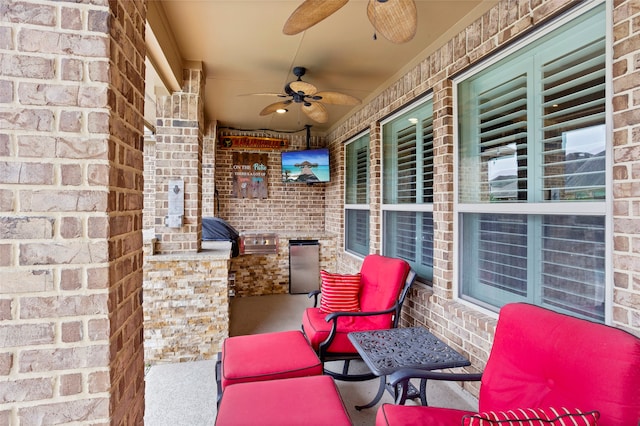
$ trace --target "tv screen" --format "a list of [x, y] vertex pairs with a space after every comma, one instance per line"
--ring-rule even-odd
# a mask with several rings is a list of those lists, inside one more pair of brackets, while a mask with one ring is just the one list
[[282, 178], [284, 183], [318, 183], [330, 181], [329, 160], [329, 153], [327, 148], [282, 152], [281, 156], [282, 162]]

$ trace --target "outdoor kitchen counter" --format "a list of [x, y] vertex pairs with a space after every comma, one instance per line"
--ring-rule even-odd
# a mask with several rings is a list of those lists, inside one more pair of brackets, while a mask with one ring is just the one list
[[289, 265], [289, 241], [294, 240], [317, 240], [319, 245], [319, 260], [321, 269], [336, 270], [336, 247], [337, 235], [325, 232], [310, 232], [273, 230], [269, 232], [277, 234], [277, 249], [274, 253], [264, 254], [255, 253], [242, 255], [232, 258], [230, 271], [234, 279], [236, 297], [256, 296], [289, 293], [290, 288]]

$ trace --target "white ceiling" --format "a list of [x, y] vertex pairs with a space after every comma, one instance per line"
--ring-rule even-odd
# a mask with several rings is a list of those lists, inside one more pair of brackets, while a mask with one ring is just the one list
[[[265, 106], [283, 100], [277, 97], [250, 95], [256, 93], [283, 93], [285, 84], [296, 79], [292, 72], [293, 67], [302, 66], [308, 69], [302, 80], [315, 85], [319, 91], [338, 91], [360, 98], [365, 103], [398, 78], [419, 61], [463, 29], [495, 4], [496, 0], [416, 0], [418, 11], [418, 29], [414, 39], [404, 44], [394, 44], [381, 37], [374, 41], [374, 30], [367, 17], [365, 0], [353, 0], [329, 17], [300, 34], [289, 36], [282, 34], [283, 23], [303, 0], [153, 0], [167, 18], [163, 29], [150, 23], [154, 33], [166, 32], [175, 42], [175, 47], [184, 62], [201, 62], [206, 76], [205, 93], [205, 107], [207, 118], [218, 123], [218, 127], [230, 127], [242, 129], [266, 129], [288, 131], [303, 129], [306, 124], [311, 124], [313, 134], [324, 134], [343, 118], [360, 107], [327, 105], [330, 120], [324, 124], [313, 122], [301, 112], [299, 104], [292, 104], [287, 114], [258, 115]], [[166, 37], [158, 36], [158, 42], [167, 44]], [[159, 85], [153, 79], [149, 77], [149, 85]]]

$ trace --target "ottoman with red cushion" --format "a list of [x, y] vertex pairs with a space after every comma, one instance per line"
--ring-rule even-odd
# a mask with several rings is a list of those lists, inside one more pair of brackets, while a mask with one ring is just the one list
[[323, 371], [321, 362], [301, 331], [292, 331], [276, 332], [242, 336], [236, 336], [225, 339], [216, 369], [216, 378], [218, 385], [218, 402], [228, 386], [233, 384], [308, 376], [321, 375]]
[[350, 426], [352, 423], [332, 377], [324, 375], [286, 379], [241, 383], [230, 385], [225, 389], [218, 411], [215, 426], [249, 425], [272, 426], [294, 425], [315, 426]]

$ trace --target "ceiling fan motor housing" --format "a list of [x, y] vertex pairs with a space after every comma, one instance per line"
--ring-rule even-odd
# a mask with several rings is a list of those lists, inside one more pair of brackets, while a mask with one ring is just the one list
[[306, 69], [305, 67], [301, 67], [297, 66], [293, 68], [293, 74], [297, 77], [299, 81], [301, 76], [302, 77], [306, 73]]

